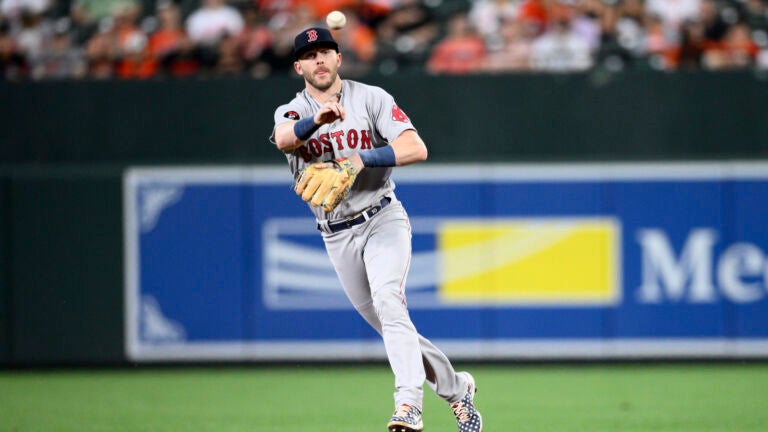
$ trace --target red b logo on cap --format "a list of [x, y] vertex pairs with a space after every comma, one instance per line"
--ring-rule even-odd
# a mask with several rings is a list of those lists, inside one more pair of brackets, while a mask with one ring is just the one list
[[308, 42], [312, 42], [316, 41], [318, 37], [317, 32], [317, 31], [313, 29], [314, 30], [308, 30], [307, 33], [308, 38]]

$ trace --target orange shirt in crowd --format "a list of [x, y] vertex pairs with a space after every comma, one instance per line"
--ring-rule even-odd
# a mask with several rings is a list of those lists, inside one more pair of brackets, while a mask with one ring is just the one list
[[376, 53], [376, 33], [368, 27], [361, 24], [357, 23], [349, 26], [341, 30], [336, 30], [332, 31], [334, 37], [343, 47], [347, 47], [353, 51], [359, 60], [365, 62], [369, 62], [374, 60]]
[[[148, 46], [149, 54], [154, 60], [161, 61], [164, 55], [181, 50], [188, 41], [188, 38], [182, 29], [161, 29], [149, 36]], [[194, 75], [199, 69], [199, 65], [197, 61], [188, 56], [180, 55], [166, 65], [167, 69], [172, 75], [180, 77]]]
[[155, 75], [159, 69], [157, 63], [154, 58], [144, 57], [139, 58], [126, 58], [119, 61], [116, 66], [115, 71], [117, 76], [124, 79], [146, 79]]
[[315, 17], [322, 18], [333, 10], [341, 10], [347, 8], [352, 8], [358, 5], [361, 1], [357, 0], [295, 0], [295, 4], [301, 4], [309, 6], [313, 11]]
[[519, 6], [517, 19], [523, 22], [532, 23], [537, 25], [539, 29], [543, 31], [546, 28], [549, 17], [548, 9], [543, 0], [524, 0]]
[[474, 36], [467, 36], [467, 37], [447, 39], [437, 45], [429, 59], [427, 65], [429, 71], [435, 73], [460, 74], [473, 72], [479, 70], [486, 53], [484, 41], [480, 37]]

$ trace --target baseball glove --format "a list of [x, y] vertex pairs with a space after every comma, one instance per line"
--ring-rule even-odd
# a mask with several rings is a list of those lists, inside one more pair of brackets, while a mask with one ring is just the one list
[[329, 161], [335, 166], [327, 168], [317, 168], [318, 164], [313, 164], [300, 171], [294, 189], [297, 194], [301, 196], [303, 200], [314, 206], [322, 207], [326, 213], [333, 211], [346, 196], [349, 192], [358, 174], [351, 162], [346, 157]]

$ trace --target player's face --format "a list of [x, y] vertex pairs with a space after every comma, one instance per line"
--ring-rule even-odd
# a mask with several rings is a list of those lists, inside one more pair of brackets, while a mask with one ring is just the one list
[[309, 84], [318, 89], [323, 91], [328, 89], [336, 80], [338, 76], [338, 69], [341, 63], [341, 54], [337, 53], [334, 49], [325, 47], [319, 47], [305, 52], [294, 65], [297, 73], [302, 76]]

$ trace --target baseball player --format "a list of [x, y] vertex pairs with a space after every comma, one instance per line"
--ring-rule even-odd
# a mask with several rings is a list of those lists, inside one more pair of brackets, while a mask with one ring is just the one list
[[[395, 187], [390, 175], [393, 167], [425, 161], [428, 150], [407, 115], [396, 104], [392, 96], [382, 89], [338, 77], [338, 70], [343, 61], [337, 43], [326, 28], [310, 28], [296, 35], [294, 42], [294, 70], [305, 80], [305, 89], [287, 104], [279, 106], [274, 113], [275, 126], [270, 139], [286, 156], [291, 170], [297, 180], [297, 192], [310, 203], [329, 256], [349, 300], [366, 321], [382, 336], [388, 360], [395, 377], [395, 411], [387, 425], [389, 432], [417, 432], [423, 430], [422, 414], [423, 384], [425, 380], [437, 395], [448, 402], [454, 413], [460, 432], [482, 432], [482, 419], [473, 402], [476, 389], [473, 376], [466, 372], [456, 372], [446, 355], [417, 331], [409, 317], [405, 296], [405, 283], [411, 257], [411, 235], [409, 218], [394, 192]], [[349, 183], [346, 198], [328, 201], [317, 197], [324, 181], [338, 173]], [[338, 184], [333, 184], [324, 189], [339, 190]], [[306, 180], [309, 169], [314, 171], [312, 179]]]

